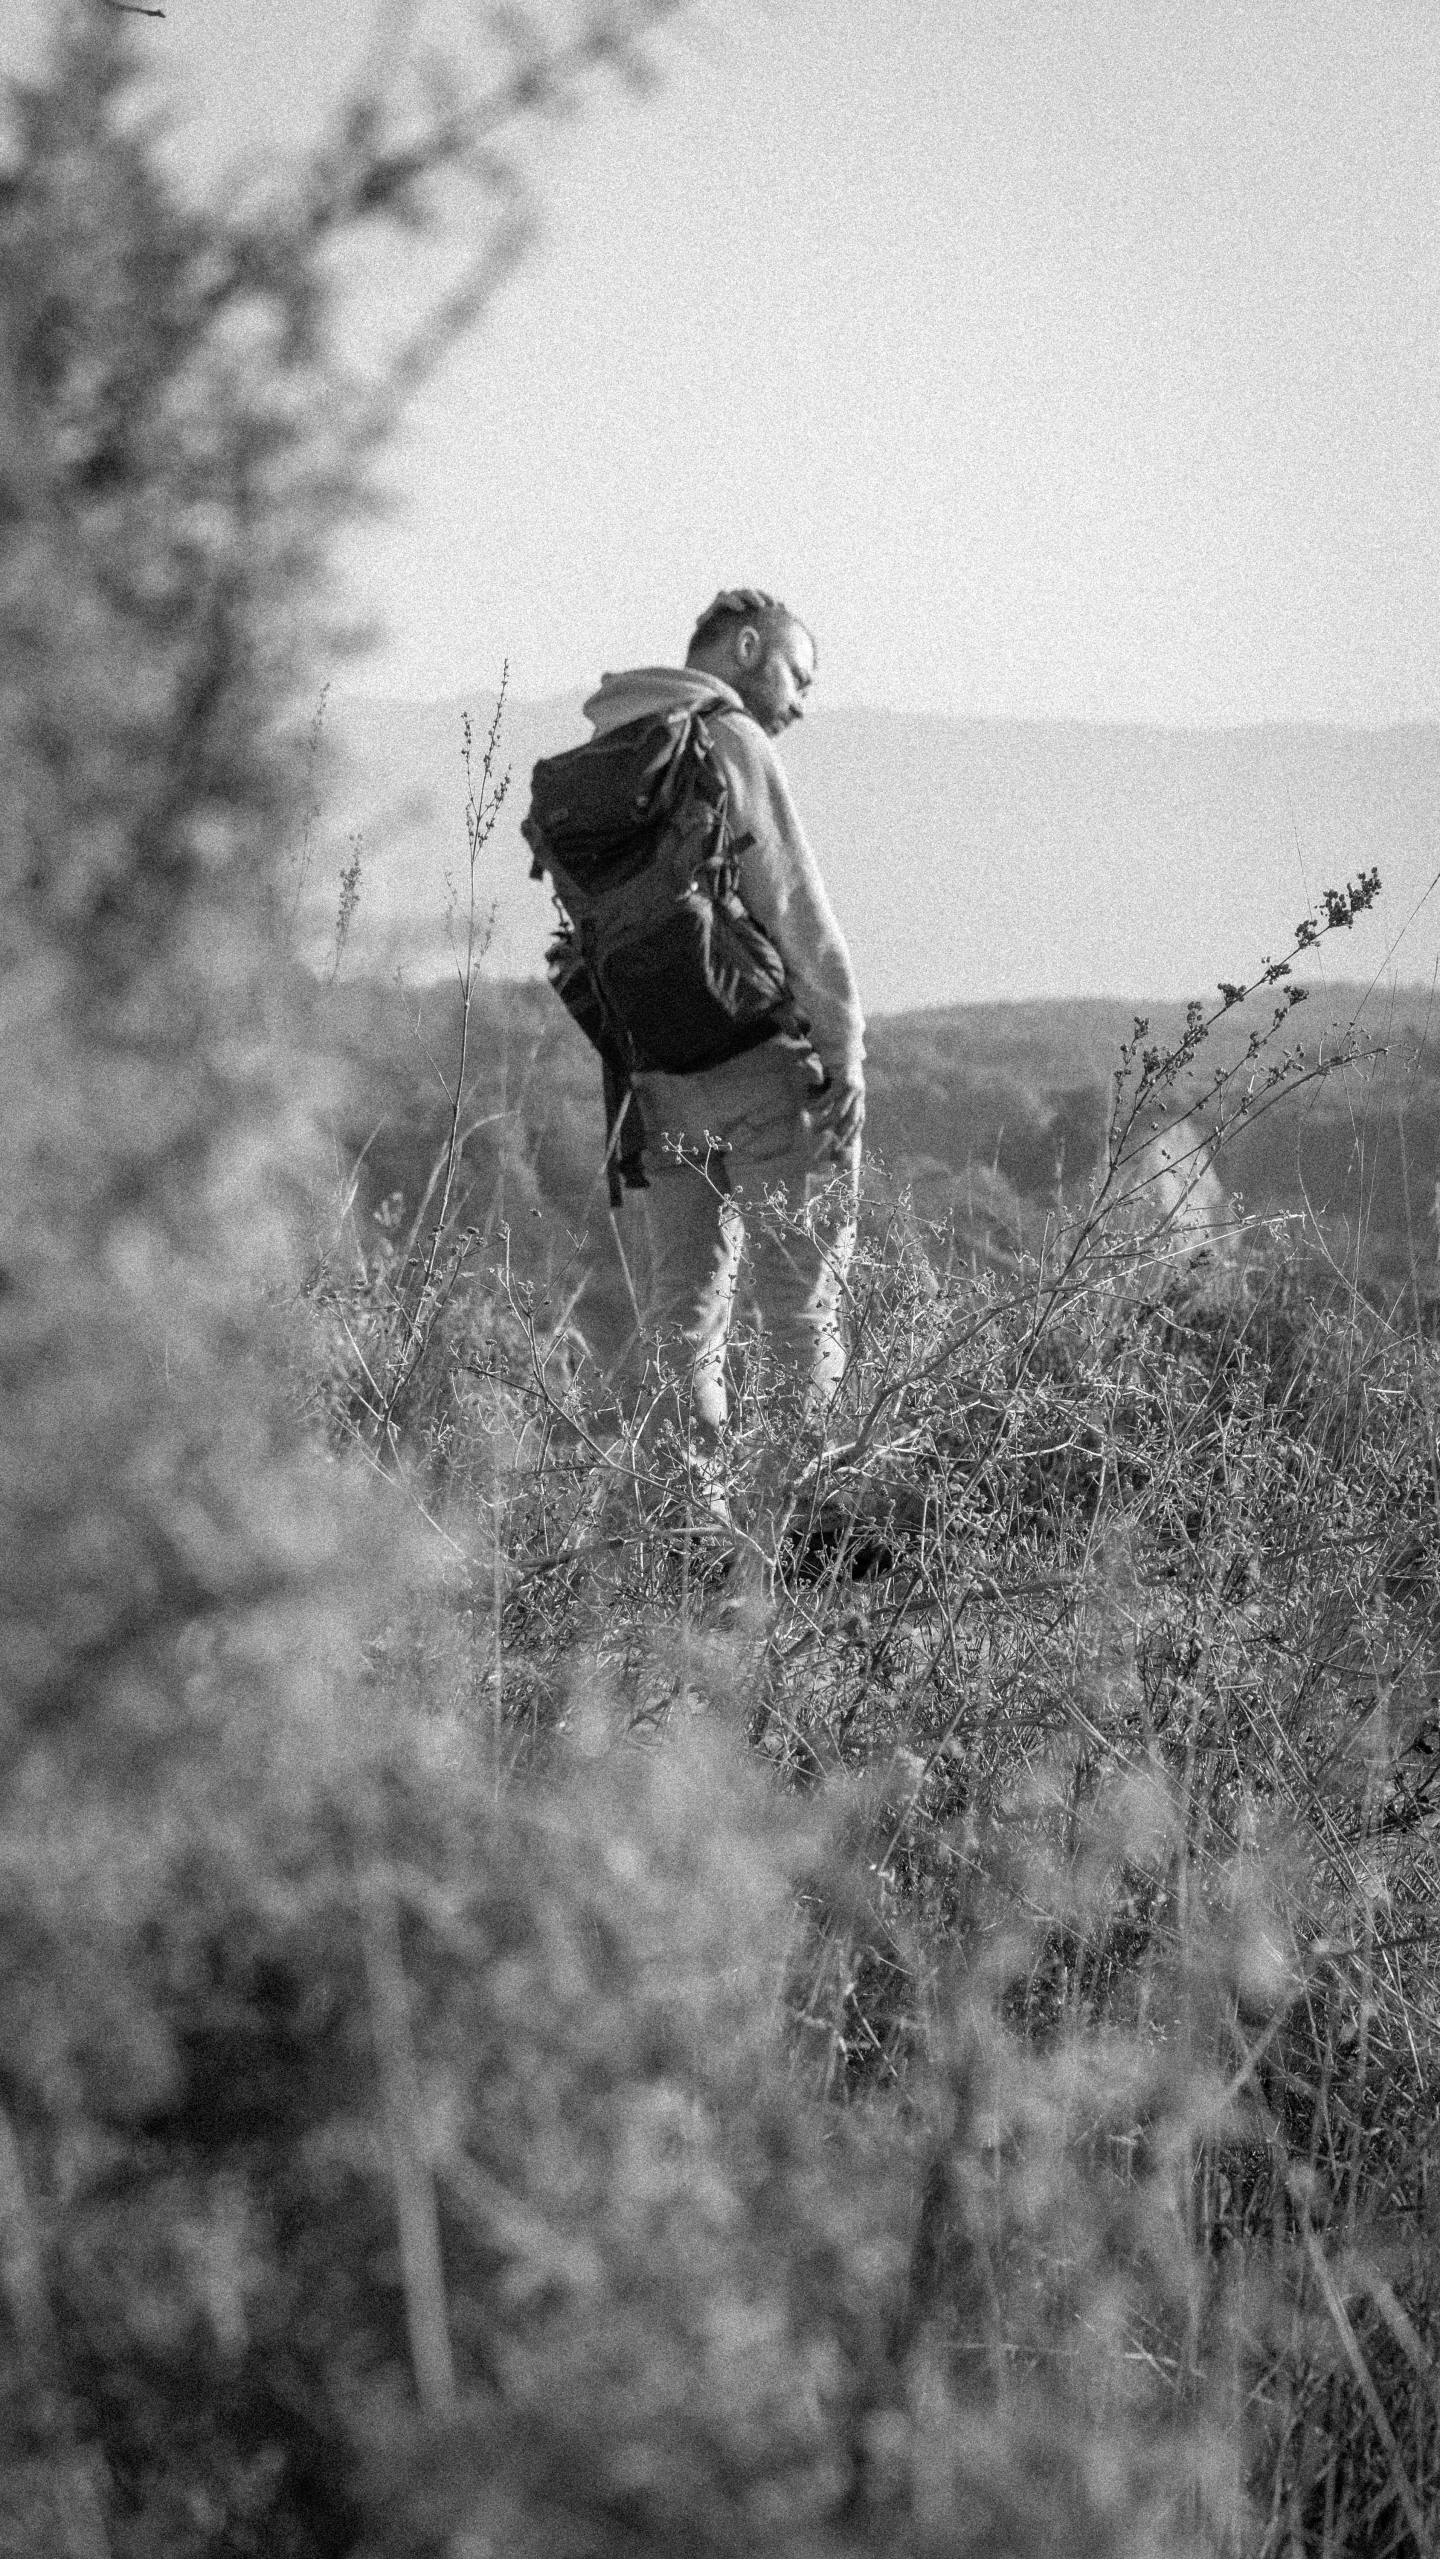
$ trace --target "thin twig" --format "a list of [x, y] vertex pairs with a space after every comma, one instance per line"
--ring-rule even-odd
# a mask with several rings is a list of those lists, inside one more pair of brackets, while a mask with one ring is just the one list
[[455, 2407], [456, 2389], [444, 2279], [438, 2208], [424, 2130], [422, 2093], [412, 2036], [394, 1896], [387, 1873], [372, 1855], [357, 1878], [365, 1969], [395, 2195], [409, 2346], [419, 2405], [428, 2419], [442, 2419]]

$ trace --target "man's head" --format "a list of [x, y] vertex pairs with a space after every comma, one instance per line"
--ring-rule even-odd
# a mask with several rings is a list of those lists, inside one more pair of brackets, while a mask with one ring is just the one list
[[804, 702], [816, 669], [816, 644], [806, 627], [778, 600], [753, 587], [722, 590], [698, 621], [687, 651], [686, 665], [715, 675], [731, 686], [760, 726], [773, 737], [803, 716]]

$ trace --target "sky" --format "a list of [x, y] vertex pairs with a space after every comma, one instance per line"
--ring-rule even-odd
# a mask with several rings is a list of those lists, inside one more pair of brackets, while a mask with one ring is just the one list
[[[816, 630], [825, 701], [968, 715], [1196, 724], [1288, 720], [1385, 724], [1440, 716], [1440, 261], [1440, 10], [1381, 0], [699, 0], [652, 52], [660, 82], [640, 98], [597, 82], [579, 117], [519, 141], [541, 234], [472, 339], [428, 386], [386, 468], [392, 515], [350, 548], [352, 594], [386, 636], [343, 680], [352, 689], [433, 698], [492, 683], [503, 660], [526, 698], [574, 691], [610, 666], [678, 659], [695, 613], [719, 584], [751, 580], [785, 596]], [[144, 26], [180, 117], [178, 148], [196, 172], [260, 144], [282, 149], [331, 98], [365, 26], [353, 0], [168, 0], [166, 21]], [[20, 65], [49, 0], [0, 0], [0, 42]]]

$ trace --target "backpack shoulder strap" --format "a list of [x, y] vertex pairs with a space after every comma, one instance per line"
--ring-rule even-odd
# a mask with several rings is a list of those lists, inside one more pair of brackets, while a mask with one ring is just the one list
[[[740, 703], [725, 700], [717, 696], [698, 706], [696, 716], [707, 725], [721, 719], [730, 721], [751, 717]], [[730, 862], [755, 842], [753, 830], [737, 833], [727, 821], [724, 845], [725, 855]]]

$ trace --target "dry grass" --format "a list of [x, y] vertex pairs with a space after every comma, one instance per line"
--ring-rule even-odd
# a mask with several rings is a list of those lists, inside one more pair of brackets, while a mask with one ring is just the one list
[[[774, 2035], [791, 2104], [834, 2116], [905, 2246], [876, 2334], [897, 2411], [879, 2467], [915, 2533], [953, 2533], [980, 2470], [1003, 2481], [1014, 2548], [1050, 2546], [1052, 2482], [1023, 2520], [1034, 2426], [1061, 2447], [1077, 2545], [1289, 2553], [1423, 2549], [1440, 2476], [1429, 2189], [1437, 2071], [1434, 1951], [1437, 1611], [1430, 1349], [1359, 1305], [1309, 1301], [1277, 1248], [1200, 1257], [1101, 1208], [1016, 1280], [940, 1280], [911, 1221], [871, 1237], [854, 1271], [855, 1353], [829, 1444], [800, 1463], [777, 1577], [717, 1569], [712, 1533], [674, 1437], [594, 1407], [517, 1293], [476, 1284], [416, 1411], [408, 1460], [458, 1553], [437, 1594], [390, 1629], [390, 1666], [420, 1662], [433, 1710], [530, 1802], [577, 1747], [601, 1764], [716, 1728], [804, 1813]], [[774, 1474], [763, 1346], [742, 1353], [732, 1469], [738, 1492]], [[944, 2459], [921, 2417], [936, 2393]]]

